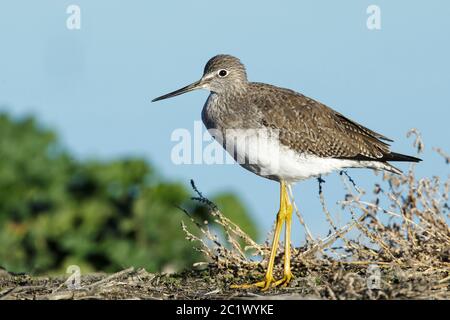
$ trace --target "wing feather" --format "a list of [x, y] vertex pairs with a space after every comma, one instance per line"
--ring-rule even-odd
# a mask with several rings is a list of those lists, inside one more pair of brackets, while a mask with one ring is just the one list
[[255, 88], [261, 95], [252, 103], [260, 109], [260, 120], [265, 125], [279, 130], [281, 143], [294, 149], [300, 153], [306, 153], [324, 157], [355, 159], [362, 157], [367, 160], [382, 160], [386, 155], [390, 154], [389, 145], [382, 140], [388, 141], [392, 140], [353, 121], [323, 104], [291, 90], [255, 83]]

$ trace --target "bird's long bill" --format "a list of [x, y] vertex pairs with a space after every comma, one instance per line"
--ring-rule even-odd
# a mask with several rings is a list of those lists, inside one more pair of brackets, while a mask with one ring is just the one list
[[189, 85], [172, 92], [161, 96], [154, 99], [151, 101], [153, 102], [169, 98], [183, 94], [193, 90], [202, 88], [203, 82], [200, 80]]

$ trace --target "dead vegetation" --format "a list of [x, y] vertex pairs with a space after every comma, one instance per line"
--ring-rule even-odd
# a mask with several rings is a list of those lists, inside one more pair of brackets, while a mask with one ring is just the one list
[[[234, 283], [258, 281], [264, 275], [266, 259], [256, 261], [252, 256], [267, 258], [269, 251], [269, 241], [260, 246], [228, 218], [191, 183], [197, 196], [193, 199], [207, 205], [210, 214], [221, 228], [225, 229], [226, 239], [219, 239], [213, 227], [203, 222], [193, 221], [201, 231], [203, 237], [197, 237], [183, 224], [186, 239], [195, 244], [195, 248], [203, 253], [207, 261], [195, 264], [192, 270], [172, 275], [151, 274], [143, 270], [128, 269], [113, 275], [98, 274], [82, 276], [80, 287], [71, 289], [67, 287], [66, 277], [54, 278], [49, 277], [33, 278], [26, 275], [13, 275], [0, 270], [0, 299], [222, 299], [226, 298], [339, 299], [450, 299], [450, 238], [448, 197], [450, 185], [450, 177], [416, 178], [414, 164], [404, 176], [383, 173], [383, 184], [375, 184], [372, 192], [366, 192], [358, 187], [346, 172], [340, 174], [347, 196], [340, 202], [342, 209], [353, 217], [348, 224], [338, 227], [333, 218], [333, 213], [328, 210], [319, 180], [321, 205], [332, 231], [325, 239], [313, 239], [300, 212], [295, 208], [306, 235], [306, 244], [302, 247], [293, 249], [292, 264], [294, 279], [288, 288], [273, 288], [264, 294], [256, 290], [232, 290], [228, 287]], [[424, 147], [417, 131], [410, 131], [415, 137], [414, 145], [420, 154]], [[281, 276], [283, 252], [279, 251], [276, 273]], [[434, 149], [449, 165], [450, 157], [440, 149]]]
[[[296, 212], [306, 235], [307, 242], [302, 248], [295, 248], [292, 260], [295, 280], [288, 288], [275, 289], [276, 292], [293, 293], [317, 298], [332, 299], [449, 299], [450, 275], [450, 238], [448, 197], [450, 184], [450, 177], [416, 178], [414, 163], [407, 174], [401, 176], [388, 173], [383, 174], [383, 187], [377, 183], [370, 194], [360, 189], [346, 172], [341, 172], [341, 178], [347, 194], [344, 200], [340, 202], [342, 209], [351, 214], [352, 221], [339, 229], [333, 219], [333, 215], [327, 208], [319, 178], [319, 190], [322, 207], [333, 233], [324, 239], [313, 239], [303, 218], [296, 208]], [[227, 277], [232, 281], [249, 282], [261, 279], [264, 274], [265, 264], [248, 259], [249, 253], [267, 258], [270, 247], [268, 241], [263, 245], [258, 245], [237, 226], [230, 221], [207, 199], [193, 186], [198, 195], [195, 199], [204, 203], [210, 208], [210, 213], [226, 231], [227, 243], [223, 245], [207, 225], [196, 224], [203, 232], [203, 239], [194, 236], [183, 226], [189, 240], [199, 244], [199, 248], [209, 259], [209, 268], [215, 268], [222, 277]], [[414, 145], [419, 154], [424, 150], [424, 145], [417, 131], [413, 130], [407, 135], [415, 137]], [[449, 157], [440, 149], [435, 149], [449, 164]], [[278, 263], [278, 274], [280, 277], [282, 264]], [[280, 260], [283, 252], [279, 252]], [[367, 199], [371, 194], [372, 200]]]

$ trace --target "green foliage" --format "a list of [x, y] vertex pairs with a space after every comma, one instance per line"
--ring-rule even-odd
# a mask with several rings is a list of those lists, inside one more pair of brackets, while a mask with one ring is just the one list
[[[202, 260], [200, 254], [192, 249], [192, 243], [186, 241], [180, 226], [182, 218], [189, 227], [190, 223], [176, 206], [183, 206], [200, 221], [205, 219], [204, 208], [192, 203], [188, 190], [179, 183], [161, 181], [146, 161], [136, 158], [106, 161], [78, 161], [62, 148], [54, 132], [40, 127], [32, 117], [16, 120], [4, 114], [0, 116], [0, 265], [9, 270], [38, 273], [64, 271], [69, 264], [77, 264], [86, 272], [95, 270], [114, 271], [130, 266], [143, 267], [150, 271], [160, 271], [167, 267], [177, 270], [188, 267], [194, 262]], [[214, 198], [220, 208], [252, 235], [256, 237], [256, 229], [242, 204], [232, 194], [221, 194]]]

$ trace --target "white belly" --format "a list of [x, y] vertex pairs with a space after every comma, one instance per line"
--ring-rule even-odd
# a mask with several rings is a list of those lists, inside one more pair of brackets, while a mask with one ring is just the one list
[[222, 143], [229, 154], [242, 166], [248, 170], [260, 176], [270, 179], [278, 181], [282, 180], [291, 183], [317, 176], [324, 175], [336, 170], [352, 167], [368, 167], [377, 168], [379, 164], [368, 161], [359, 161], [329, 158], [322, 158], [317, 156], [299, 153], [279, 143], [279, 140], [268, 135], [262, 138], [259, 130], [257, 134], [248, 134], [244, 135], [238, 131], [234, 134], [227, 130], [226, 135], [226, 143], [224, 146], [223, 141], [217, 140]]

